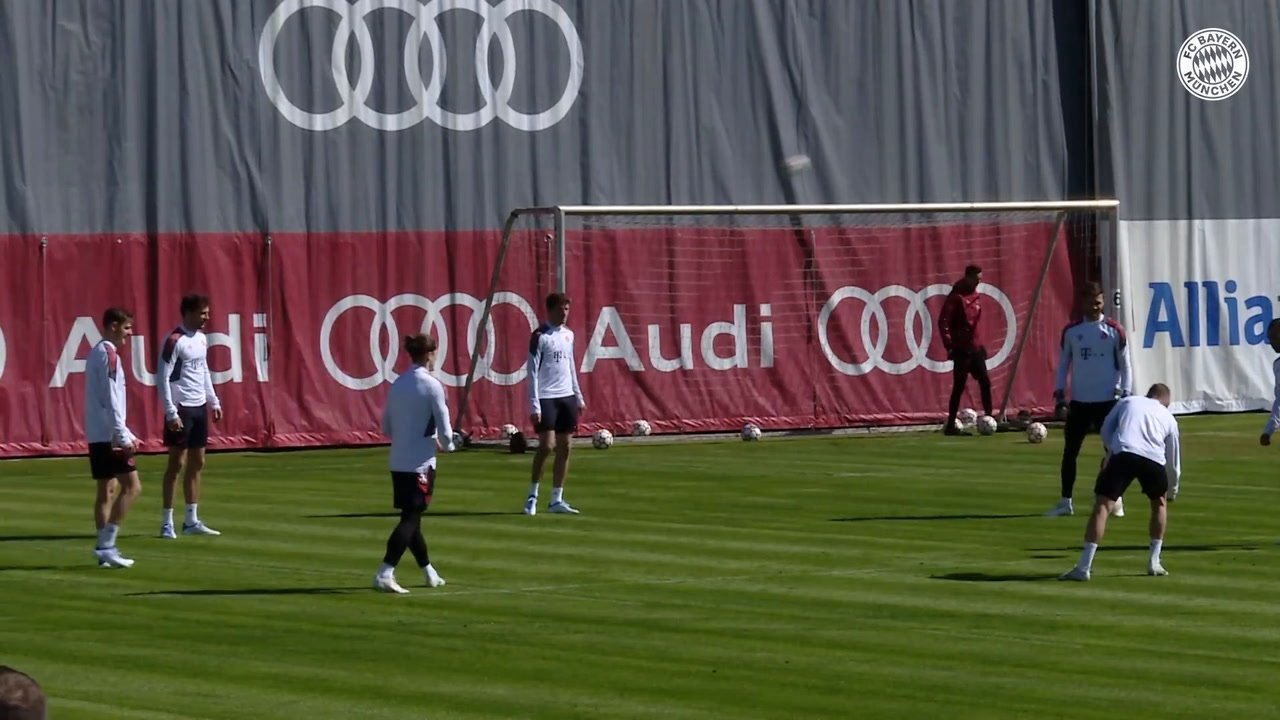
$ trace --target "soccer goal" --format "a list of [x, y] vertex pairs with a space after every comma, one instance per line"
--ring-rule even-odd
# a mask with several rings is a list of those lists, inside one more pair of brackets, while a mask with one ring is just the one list
[[[579, 374], [587, 405], [581, 433], [603, 428], [625, 436], [642, 419], [656, 433], [736, 431], [749, 422], [770, 430], [941, 423], [954, 377], [939, 316], [947, 296], [970, 265], [981, 269], [979, 325], [997, 418], [1050, 415], [1061, 332], [1072, 314], [1078, 282], [1097, 278], [1097, 270], [1081, 266], [1081, 249], [1099, 247], [1114, 230], [1117, 200], [1092, 201], [829, 205], [694, 206], [559, 206], [516, 209], [506, 221], [482, 311], [467, 327], [471, 358], [457, 409], [459, 427], [479, 438], [495, 437], [508, 422], [523, 427], [529, 421], [523, 371], [529, 335], [544, 316], [543, 299], [551, 292], [564, 292], [572, 300], [568, 324], [575, 334]], [[962, 406], [983, 410], [977, 384], [971, 377]]]

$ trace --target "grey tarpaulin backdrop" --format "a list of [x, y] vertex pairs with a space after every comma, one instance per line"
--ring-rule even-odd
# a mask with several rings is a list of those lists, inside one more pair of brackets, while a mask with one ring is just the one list
[[[928, 2], [821, 0], [583, 0], [431, 3], [486, 8], [487, 24], [473, 10], [455, 10], [419, 25], [400, 9], [384, 9], [340, 23], [349, 1], [203, 0], [199, 2], [120, 0], [16, 0], [0, 6], [0, 232], [436, 230], [496, 228], [512, 206], [540, 203], [746, 203], [1060, 199], [1090, 194], [1091, 158], [1087, 5], [1070, 2]], [[815, 164], [792, 194], [777, 167], [783, 156], [807, 152]], [[333, 129], [304, 129], [286, 119], [267, 88], [305, 113], [350, 112], [315, 121]], [[530, 116], [555, 107], [577, 69], [582, 81], [545, 129], [529, 131]], [[477, 82], [477, 40], [492, 33], [488, 76]], [[335, 35], [347, 29], [346, 73], [335, 83]], [[423, 38], [410, 71], [404, 67], [406, 38]], [[483, 106], [497, 117], [460, 117]], [[502, 20], [502, 9], [533, 8]]]

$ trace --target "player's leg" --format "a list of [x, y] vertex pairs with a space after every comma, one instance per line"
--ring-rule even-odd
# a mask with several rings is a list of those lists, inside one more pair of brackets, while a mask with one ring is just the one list
[[400, 519], [387, 538], [383, 562], [374, 579], [374, 588], [380, 591], [402, 594], [409, 593], [395, 581], [394, 570], [419, 529], [421, 516], [425, 506], [419, 486], [419, 477], [417, 473], [392, 472], [393, 499], [394, 505], [400, 512]]
[[557, 405], [553, 402], [543, 399], [540, 403], [540, 422], [534, 429], [538, 436], [538, 446], [535, 451], [532, 463], [531, 484], [524, 508], [524, 512], [527, 516], [536, 514], [536, 508], [539, 492], [540, 483], [546, 461], [551, 456], [553, 444]]
[[119, 490], [119, 485], [113, 476], [104, 483], [99, 483], [95, 504], [95, 529], [100, 532], [107, 523], [111, 506], [115, 499]]
[[1136, 474], [1129, 461], [1130, 455], [1120, 455], [1111, 459], [1104, 470], [1098, 477], [1094, 487], [1095, 501], [1085, 529], [1084, 542], [1080, 559], [1075, 567], [1059, 578], [1065, 580], [1086, 581], [1090, 579], [1092, 563], [1099, 545], [1105, 534], [1107, 519], [1114, 505], [1115, 499], [1121, 496]]
[[986, 415], [993, 416], [993, 408], [991, 382], [986, 364], [986, 358], [985, 353], [975, 353], [972, 357], [971, 374], [976, 380], [979, 386], [982, 404]]
[[133, 561], [122, 554], [116, 544], [119, 530], [131, 507], [141, 492], [141, 483], [140, 478], [130, 459], [127, 463], [122, 462], [121, 471], [115, 477], [119, 491], [111, 506], [108, 521], [98, 535], [98, 545], [100, 562], [106, 562], [114, 567], [127, 567], [132, 565]]
[[549, 504], [548, 511], [553, 513], [578, 514], [578, 510], [565, 501], [563, 495], [569, 465], [573, 436], [577, 428], [577, 407], [575, 398], [568, 398], [557, 401], [560, 406], [557, 410], [557, 421], [555, 425], [555, 443], [553, 475], [553, 488]]
[[162, 525], [159, 537], [166, 539], [176, 539], [173, 511], [177, 481], [183, 470], [187, 452], [187, 440], [190, 429], [184, 416], [184, 408], [179, 407], [179, 420], [183, 422], [183, 427], [178, 430], [170, 430], [167, 426], [164, 432], [164, 442], [168, 450], [168, 460], [162, 479]]
[[191, 410], [189, 423], [190, 431], [187, 441], [187, 454], [183, 488], [186, 507], [182, 533], [190, 535], [220, 535], [220, 532], [209, 527], [199, 519], [198, 509], [201, 493], [202, 476], [206, 458], [209, 430], [207, 405]]
[[1144, 495], [1149, 498], [1151, 507], [1151, 516], [1149, 524], [1149, 534], [1150, 540], [1147, 573], [1153, 576], [1163, 576], [1168, 574], [1161, 561], [1161, 553], [1167, 525], [1167, 506], [1166, 495], [1168, 491], [1168, 478], [1162, 465], [1142, 457], [1143, 463], [1138, 478]]
[[[437, 572], [431, 563], [425, 538], [421, 528], [422, 513], [419, 513], [414, 533], [409, 542], [409, 549], [422, 572], [428, 587], [436, 587], [446, 585], [445, 581]], [[435, 467], [429, 467], [427, 472], [418, 477], [418, 488], [423, 497], [422, 510], [423, 514], [428, 509], [433, 495], [436, 475]]]
[[947, 421], [944, 427], [944, 434], [951, 435], [956, 435], [960, 433], [956, 426], [956, 421], [969, 373], [968, 359], [965, 354], [953, 353], [952, 388], [949, 400]]
[[1060, 469], [1060, 483], [1061, 493], [1059, 502], [1047, 512], [1045, 516], [1069, 516], [1074, 514], [1072, 496], [1077, 473], [1077, 459], [1089, 430], [1089, 416], [1083, 405], [1073, 402], [1070, 406], [1064, 430], [1064, 446]]

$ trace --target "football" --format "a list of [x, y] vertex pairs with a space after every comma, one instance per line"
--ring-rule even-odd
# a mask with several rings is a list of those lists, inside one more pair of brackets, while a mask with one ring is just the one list
[[501, 440], [508, 440], [519, 431], [515, 425], [509, 423], [502, 426], [501, 431]]
[[992, 435], [996, 432], [998, 427], [997, 422], [994, 418], [988, 415], [984, 415], [977, 420], [977, 427], [980, 434], [986, 436]]
[[759, 440], [762, 436], [762, 430], [756, 425], [752, 423], [748, 423], [743, 428], [741, 432], [741, 437], [743, 441], [754, 441]]
[[1048, 432], [1046, 427], [1041, 422], [1032, 422], [1027, 429], [1027, 437], [1029, 442], [1035, 444], [1043, 442], [1047, 436]]
[[978, 420], [978, 414], [973, 408], [965, 408], [959, 412], [957, 419], [962, 429], [973, 427]]
[[613, 434], [608, 429], [600, 429], [595, 432], [592, 437], [592, 446], [596, 449], [602, 450], [610, 448], [613, 444], [614, 440]]
[[641, 419], [634, 422], [632, 428], [632, 435], [637, 436], [649, 436], [652, 430], [650, 424], [645, 420]]

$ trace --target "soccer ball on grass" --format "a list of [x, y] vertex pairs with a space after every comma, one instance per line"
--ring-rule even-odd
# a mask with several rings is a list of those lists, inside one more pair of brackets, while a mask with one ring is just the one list
[[649, 436], [652, 431], [650, 424], [645, 420], [641, 419], [634, 422], [632, 428], [632, 435], [637, 436]]
[[978, 430], [981, 435], [988, 436], [992, 435], [996, 432], [998, 427], [997, 422], [994, 418], [988, 415], [978, 418], [976, 425]]
[[1038, 444], [1043, 442], [1047, 436], [1048, 432], [1046, 426], [1039, 422], [1032, 422], [1027, 429], [1027, 436], [1029, 443]]
[[614, 442], [613, 434], [608, 429], [601, 429], [594, 432], [592, 439], [592, 445], [595, 449], [602, 450], [610, 448]]
[[505, 441], [508, 440], [520, 430], [514, 425], [509, 423], [503, 425], [501, 429], [501, 439]]
[[973, 408], [965, 408], [958, 413], [957, 420], [961, 429], [965, 429], [972, 428], [979, 419], [978, 413]]
[[741, 432], [741, 439], [744, 441], [758, 441], [762, 436], [762, 430], [756, 425], [752, 423], [748, 423], [743, 428]]

